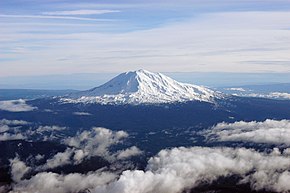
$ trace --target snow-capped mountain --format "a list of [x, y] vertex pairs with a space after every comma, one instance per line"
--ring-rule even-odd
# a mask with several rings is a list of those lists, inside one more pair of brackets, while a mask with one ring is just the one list
[[160, 73], [154, 73], [144, 70], [139, 70], [135, 71], [122, 73], [101, 86], [85, 91], [74, 93], [65, 98], [60, 99], [64, 102], [75, 103], [83, 102], [81, 103], [120, 104], [138, 104], [147, 103], [151, 104], [158, 103], [170, 103], [177, 102], [196, 101], [214, 102], [216, 98], [221, 98], [222, 94], [204, 87], [190, 84], [180, 83]]

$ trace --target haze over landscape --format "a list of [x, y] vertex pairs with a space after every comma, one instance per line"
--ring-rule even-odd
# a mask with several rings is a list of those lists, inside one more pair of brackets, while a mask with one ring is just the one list
[[218, 1], [210, 0], [120, 0], [82, 0], [0, 0], [0, 193], [198, 193], [259, 193], [290, 192], [290, 53], [290, 0], [222, 0]]

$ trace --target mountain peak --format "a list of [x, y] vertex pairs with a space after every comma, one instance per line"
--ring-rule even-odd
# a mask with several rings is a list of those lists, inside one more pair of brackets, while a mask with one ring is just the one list
[[142, 69], [140, 69], [133, 72], [140, 73], [151, 73], [149, 71]]
[[98, 87], [89, 90], [76, 93], [70, 95], [70, 99], [66, 100], [73, 102], [90, 102], [106, 104], [111, 103], [116, 104], [128, 103], [132, 104], [149, 103], [162, 103], [183, 102], [195, 100], [209, 102], [213, 102], [215, 98], [221, 97], [221, 94], [201, 86], [194, 85], [190, 84], [180, 83], [160, 73], [154, 73], [143, 69], [139, 69], [139, 70], [122, 73], [117, 76], [106, 83]]
[[130, 71], [122, 73], [120, 74], [129, 74], [133, 75], [134, 74], [138, 75], [143, 74], [150, 74], [151, 73], [152, 75], [152, 72], [142, 69], [137, 69], [139, 70], [131, 71]]
[[157, 75], [158, 74], [160, 73], [155, 73], [142, 69], [138, 69], [140, 70], [125, 72], [119, 75], [119, 76], [124, 75], [124, 74], [128, 76], [132, 76], [139, 79], [139, 80], [143, 80], [141, 79], [148, 77], [153, 77]]

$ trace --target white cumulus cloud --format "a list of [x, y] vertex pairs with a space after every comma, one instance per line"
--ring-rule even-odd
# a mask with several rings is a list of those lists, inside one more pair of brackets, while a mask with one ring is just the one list
[[13, 159], [8, 160], [10, 161], [11, 171], [12, 178], [14, 181], [15, 182], [20, 182], [22, 178], [31, 168], [26, 165], [25, 162], [21, 161], [18, 157], [16, 157]]
[[283, 144], [290, 145], [290, 120], [274, 120], [268, 119], [262, 122], [253, 121], [249, 122], [242, 121], [231, 123], [227, 123], [223, 122], [218, 124], [207, 131], [206, 134], [209, 140], [228, 141], [241, 141], [261, 143], [278, 144]]
[[56, 153], [53, 157], [47, 160], [45, 164], [37, 168], [43, 170], [51, 168], [54, 168], [68, 164], [69, 164], [73, 161], [71, 161], [71, 157], [74, 152], [74, 150], [70, 148], [67, 148], [64, 152], [60, 152]]
[[24, 125], [26, 125], [30, 124], [29, 122], [21, 120], [11, 120], [3, 119], [1, 120], [0, 121], [0, 141], [14, 140], [19, 139], [26, 139], [27, 137], [25, 132], [20, 132], [19, 129], [20, 128]]
[[9, 126], [5, 125], [0, 125], [0, 133], [8, 131], [10, 129]]
[[81, 132], [76, 134], [76, 136], [67, 138], [63, 141], [66, 145], [70, 146], [63, 152], [59, 152], [52, 157], [53, 158], [48, 159], [44, 165], [38, 167], [38, 170], [45, 170], [50, 168], [54, 168], [65, 165], [70, 164], [79, 164], [85, 159], [95, 156], [100, 156], [110, 161], [113, 161], [117, 159], [125, 159], [134, 156], [139, 155], [143, 152], [135, 146], [130, 147], [124, 150], [121, 150], [116, 153], [109, 152], [109, 147], [115, 144], [121, 143], [124, 138], [128, 137], [127, 133], [123, 131], [112, 131], [108, 129], [104, 128], [95, 127], [90, 130]]
[[70, 146], [80, 149], [82, 149], [86, 155], [95, 155], [106, 156], [108, 153], [108, 149], [111, 145], [119, 143], [124, 138], [128, 137], [127, 133], [123, 131], [120, 131], [114, 132], [110, 130], [105, 128], [95, 127], [96, 128], [92, 128], [92, 130], [88, 131], [82, 131], [84, 132], [78, 134], [74, 137], [70, 137], [66, 139], [65, 139], [64, 143]]
[[119, 151], [117, 154], [117, 159], [124, 159], [129, 157], [136, 156], [142, 154], [142, 152], [138, 147], [134, 146], [131, 147], [124, 150]]
[[146, 171], [137, 170], [131, 171], [124, 171], [118, 180], [111, 183], [107, 186], [99, 187], [95, 189], [95, 193], [132, 193], [130, 192], [139, 193], [155, 192], [162, 193], [177, 193], [197, 186], [202, 183], [210, 183], [220, 177], [224, 177], [232, 175], [240, 175], [243, 179], [240, 183], [250, 183], [253, 190], [259, 190], [264, 189], [272, 191], [289, 191], [288, 181], [289, 177], [290, 157], [282, 154], [270, 154], [260, 153], [253, 150], [242, 148], [232, 149], [234, 148], [214, 148], [198, 147], [186, 148], [182, 147], [169, 150], [163, 150], [156, 156], [149, 160]]
[[[64, 193], [84, 191], [99, 193], [147, 193], [151, 192], [166, 193], [178, 193], [198, 186], [204, 183], [209, 184], [221, 177], [228, 177], [235, 175], [242, 177], [239, 184], [248, 183], [253, 190], [265, 190], [277, 192], [286, 192], [290, 190], [289, 182], [290, 176], [290, 164], [289, 149], [281, 152], [277, 149], [273, 149], [271, 153], [258, 152], [252, 149], [219, 147], [218, 148], [200, 147], [190, 147], [192, 148], [178, 147], [180, 148], [166, 149], [161, 151], [149, 160], [145, 171], [141, 170], [125, 170], [119, 177], [115, 174], [105, 172], [101, 170], [85, 174], [71, 173], [73, 174], [62, 175], [49, 172], [42, 172], [37, 174], [29, 179], [19, 181], [13, 185], [12, 193], [17, 192], [55, 192]], [[14, 179], [20, 179], [24, 175], [20, 172], [20, 177]], [[25, 172], [27, 167], [23, 167]], [[18, 176], [18, 173], [13, 175]]]
[[13, 134], [5, 132], [5, 133], [0, 134], [0, 141], [16, 140], [19, 139], [26, 139], [26, 136], [22, 135], [24, 134], [19, 133]]
[[19, 112], [32, 111], [38, 108], [36, 107], [31, 106], [27, 104], [26, 105], [26, 101], [22, 99], [18, 99], [20, 100], [12, 100], [4, 101], [0, 101], [0, 110], [8, 111], [13, 112]]
[[62, 127], [54, 125], [52, 126], [39, 126], [36, 130], [36, 132], [42, 133], [45, 132], [60, 131], [67, 129], [66, 127]]
[[20, 193], [18, 192], [27, 193], [35, 192], [56, 193], [67, 193], [84, 191], [92, 189], [97, 186], [106, 184], [110, 181], [115, 178], [115, 175], [111, 173], [102, 172], [93, 172], [86, 174], [73, 173], [66, 175], [62, 175], [50, 172], [42, 172], [44, 173], [39, 173], [34, 176], [28, 180], [24, 180], [14, 185], [13, 190], [9, 193]]

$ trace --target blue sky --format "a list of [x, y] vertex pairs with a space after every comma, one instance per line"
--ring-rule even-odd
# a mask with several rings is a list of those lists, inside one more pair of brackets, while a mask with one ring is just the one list
[[101, 1], [51, 0], [0, 0], [0, 77], [84, 73], [116, 73], [143, 68], [151, 71], [170, 72], [195, 72], [276, 73], [290, 72], [290, 0], [284, 0], [187, 0], [150, 0], [146, 1], [136, 0]]

